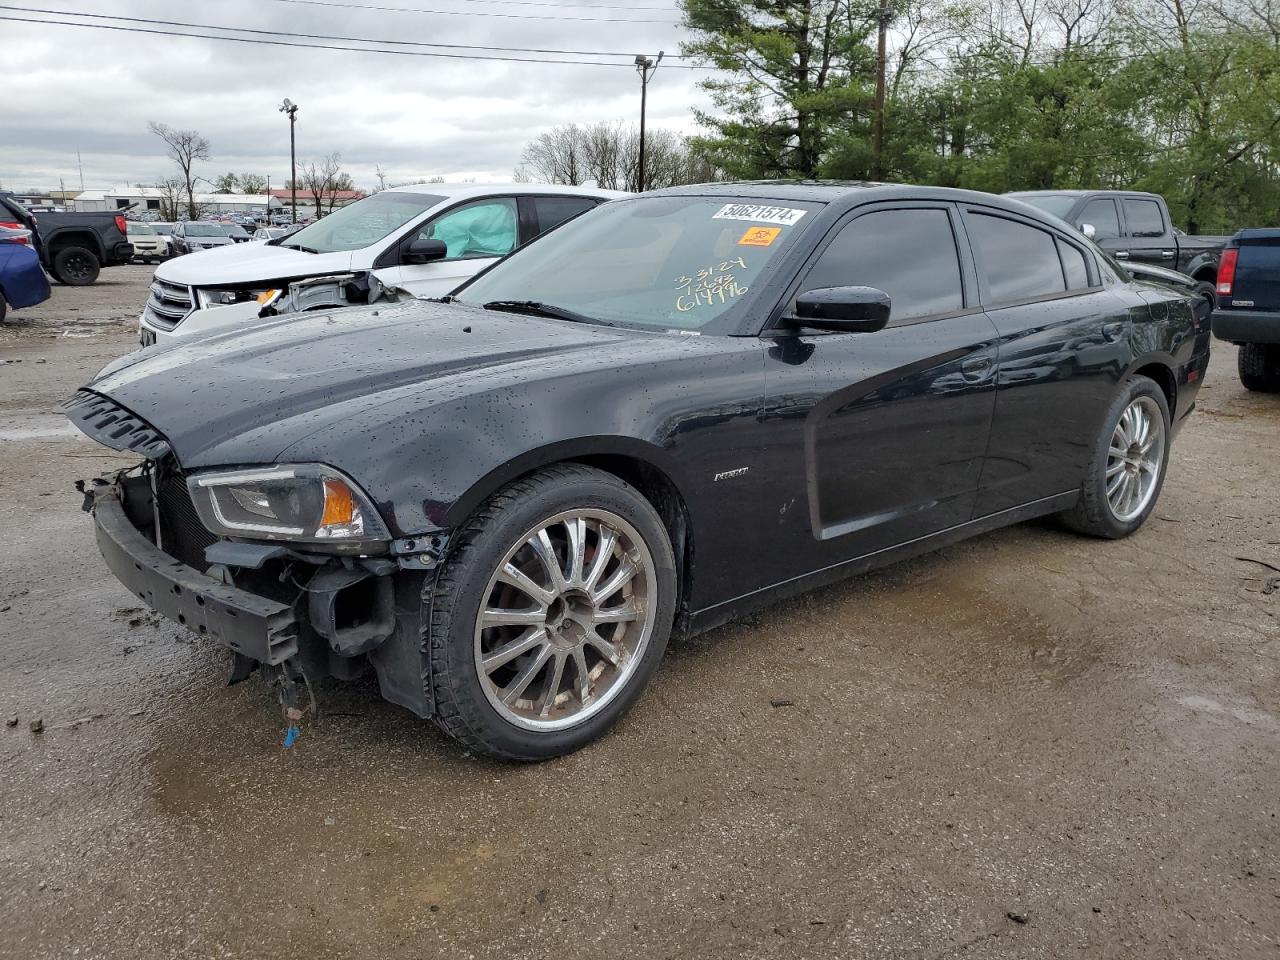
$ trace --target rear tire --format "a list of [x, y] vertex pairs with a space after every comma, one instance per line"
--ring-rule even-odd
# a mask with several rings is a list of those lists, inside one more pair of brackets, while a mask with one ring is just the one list
[[1200, 281], [1195, 288], [1195, 293], [1206, 301], [1210, 312], [1217, 307], [1217, 301], [1216, 287], [1213, 282], [1205, 281]]
[[471, 750], [505, 760], [539, 761], [574, 752], [606, 733], [635, 701], [661, 661], [674, 619], [676, 584], [674, 556], [665, 525], [651, 504], [635, 489], [616, 476], [580, 464], [560, 464], [511, 483], [490, 498], [459, 530], [434, 585], [424, 595], [422, 612], [437, 726]]
[[1129, 535], [1141, 527], [1154, 508], [1161, 492], [1168, 462], [1171, 420], [1167, 400], [1161, 388], [1149, 378], [1136, 376], [1125, 381], [1108, 411], [1088, 465], [1077, 505], [1059, 516], [1067, 526], [1083, 534], [1110, 539], [1118, 539]]
[[1280, 392], [1280, 345], [1247, 343], [1240, 345], [1238, 355], [1238, 369], [1240, 378], [1244, 386], [1251, 391], [1271, 393]]
[[95, 282], [100, 272], [100, 265], [96, 256], [89, 250], [82, 247], [71, 246], [60, 249], [53, 257], [51, 273], [61, 283], [71, 286], [89, 285]]
[[7, 311], [7, 304], [3, 296], [0, 294], [0, 323], [4, 322]]

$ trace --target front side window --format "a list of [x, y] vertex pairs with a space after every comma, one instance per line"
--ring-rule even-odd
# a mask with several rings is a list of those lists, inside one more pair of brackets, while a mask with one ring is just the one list
[[969, 235], [976, 249], [980, 268], [985, 275], [987, 303], [994, 304], [1025, 300], [1062, 293], [1067, 289], [1054, 237], [1048, 232], [1010, 219], [972, 212], [967, 219]]
[[1098, 240], [1118, 238], [1120, 234], [1119, 220], [1114, 201], [1109, 198], [1102, 198], [1089, 201], [1086, 205], [1076, 225], [1090, 224], [1095, 228], [1094, 239]]
[[1134, 237], [1159, 237], [1165, 234], [1164, 223], [1159, 204], [1152, 200], [1126, 198], [1123, 202], [1128, 234]]
[[280, 245], [321, 253], [352, 251], [373, 245], [443, 201], [441, 196], [407, 191], [403, 192], [388, 190], [336, 209], [321, 219], [299, 230]]
[[447, 247], [446, 260], [500, 257], [510, 253], [518, 243], [518, 210], [515, 198], [493, 198], [466, 204], [445, 213], [426, 224], [418, 234], [418, 238], [443, 240]]
[[766, 201], [755, 198], [684, 196], [654, 196], [610, 202], [526, 246], [459, 291], [459, 300], [478, 305], [494, 301], [530, 301], [556, 306], [602, 323], [646, 328], [730, 332], [738, 327], [761, 270], [787, 250], [810, 222], [819, 205], [800, 201]]
[[802, 284], [801, 291], [840, 286], [868, 286], [884, 291], [891, 299], [890, 323], [958, 311], [964, 307], [959, 257], [949, 215], [942, 209], [879, 210], [857, 218], [844, 227], [818, 258]]

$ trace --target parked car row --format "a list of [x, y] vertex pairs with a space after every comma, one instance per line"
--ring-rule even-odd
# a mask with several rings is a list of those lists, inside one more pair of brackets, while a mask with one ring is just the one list
[[130, 263], [134, 250], [127, 237], [125, 216], [108, 212], [54, 213], [33, 214], [10, 194], [0, 192], [0, 225], [30, 231], [32, 243], [44, 268], [61, 284], [80, 286], [95, 282], [102, 268]]

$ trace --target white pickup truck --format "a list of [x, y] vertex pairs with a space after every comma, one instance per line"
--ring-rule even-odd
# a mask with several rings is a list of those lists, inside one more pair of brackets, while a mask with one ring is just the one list
[[388, 189], [336, 210], [306, 227], [265, 243], [234, 244], [169, 260], [158, 268], [140, 322], [143, 346], [241, 326], [275, 314], [375, 302], [389, 292], [416, 297], [443, 296], [502, 256], [570, 218], [625, 194], [601, 189], [528, 184], [474, 185], [423, 184]]

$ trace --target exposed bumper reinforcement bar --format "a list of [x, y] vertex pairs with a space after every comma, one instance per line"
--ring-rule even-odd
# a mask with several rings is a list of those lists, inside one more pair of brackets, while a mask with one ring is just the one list
[[133, 526], [125, 512], [117, 485], [107, 484], [95, 489], [93, 510], [96, 538], [101, 552], [110, 570], [127, 588], [156, 611], [200, 635], [208, 637], [242, 655], [269, 665], [278, 665], [298, 653], [298, 626], [292, 609], [284, 604], [223, 584], [178, 561], [161, 551]]

